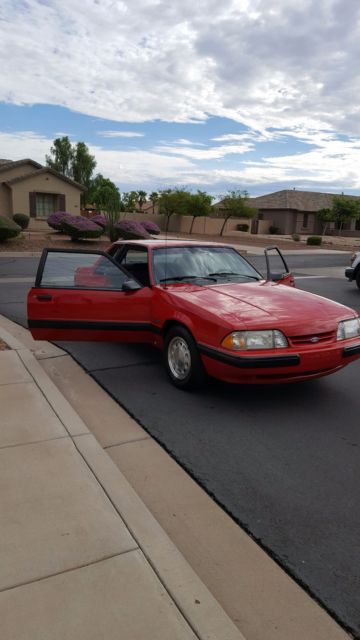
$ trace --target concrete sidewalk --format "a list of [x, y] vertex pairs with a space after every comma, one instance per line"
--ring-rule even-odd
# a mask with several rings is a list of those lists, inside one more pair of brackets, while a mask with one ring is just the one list
[[0, 316], [0, 640], [100, 640], [198, 639], [205, 640], [344, 640], [349, 637], [326, 612], [269, 558], [106, 393], [62, 350], [47, 342], [34, 342], [26, 330]]
[[132, 489], [124, 477], [47, 375], [30, 351], [9, 333], [0, 328], [2, 347], [0, 354], [0, 401], [1, 413], [0, 446], [1, 501], [0, 508], [1, 545], [0, 550], [0, 633], [2, 640], [74, 639], [95, 640], [203, 639], [240, 640], [243, 636], [211, 595]]

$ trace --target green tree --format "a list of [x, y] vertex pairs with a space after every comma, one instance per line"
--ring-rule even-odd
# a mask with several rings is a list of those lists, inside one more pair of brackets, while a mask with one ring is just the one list
[[230, 190], [226, 196], [222, 196], [220, 214], [225, 219], [221, 229], [220, 234], [222, 237], [228, 219], [232, 217], [245, 218], [253, 218], [256, 214], [256, 209], [247, 205], [247, 201], [249, 196], [247, 191], [235, 190]]
[[135, 211], [136, 207], [137, 197], [137, 192], [135, 191], [131, 191], [129, 192], [124, 192], [122, 195], [122, 201], [124, 209], [124, 211], [128, 212], [132, 212]]
[[354, 218], [360, 218], [360, 200], [347, 196], [341, 195], [339, 196], [334, 196], [332, 204], [332, 212], [333, 212], [335, 221], [337, 222], [340, 233], [340, 235], [344, 224]]
[[68, 136], [63, 136], [65, 137], [55, 139], [50, 149], [50, 155], [46, 155], [46, 165], [51, 168], [68, 177], [72, 178], [73, 164], [73, 156], [74, 150]]
[[317, 217], [321, 222], [323, 228], [323, 232], [322, 234], [323, 236], [327, 233], [326, 232], [329, 222], [335, 221], [335, 214], [333, 210], [329, 208], [323, 208], [318, 211], [316, 215], [317, 215]]
[[95, 178], [91, 182], [87, 194], [87, 202], [96, 204], [97, 208], [101, 210], [105, 208], [110, 199], [117, 201], [119, 209], [121, 210], [121, 200], [120, 193], [117, 187], [110, 179], [106, 178], [101, 174], [97, 174]]
[[211, 211], [211, 207], [213, 196], [210, 195], [203, 191], [198, 190], [195, 194], [190, 194], [188, 201], [188, 205], [189, 209], [188, 214], [193, 216], [190, 229], [190, 234], [192, 233], [194, 222], [197, 217], [202, 217], [209, 216]]
[[[83, 141], [72, 145], [68, 137], [64, 137], [55, 139], [50, 150], [50, 155], [46, 155], [46, 165], [81, 184], [89, 189], [91, 185], [92, 176], [96, 165], [95, 157], [91, 155], [87, 146]], [[81, 193], [81, 203], [89, 202], [87, 193]]]
[[170, 219], [173, 214], [184, 215], [188, 215], [189, 209], [189, 201], [191, 193], [183, 189], [176, 188], [174, 189], [167, 189], [159, 192], [159, 209], [160, 213], [165, 215], [167, 219], [166, 226], [166, 231], [168, 230]]
[[72, 176], [75, 181], [89, 188], [91, 184], [92, 176], [96, 166], [96, 162], [95, 157], [91, 155], [87, 146], [84, 142], [79, 142], [73, 147], [72, 170]]

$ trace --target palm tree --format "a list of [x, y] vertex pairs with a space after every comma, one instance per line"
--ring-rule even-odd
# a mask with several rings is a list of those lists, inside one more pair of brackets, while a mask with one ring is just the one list
[[141, 190], [137, 191], [137, 196], [138, 204], [140, 208], [140, 212], [142, 209], [143, 204], [146, 202], [146, 197], [147, 193], [145, 191]]
[[155, 206], [157, 203], [159, 199], [159, 195], [158, 192], [152, 192], [149, 197], [149, 198], [152, 203], [152, 212], [154, 216], [155, 210]]

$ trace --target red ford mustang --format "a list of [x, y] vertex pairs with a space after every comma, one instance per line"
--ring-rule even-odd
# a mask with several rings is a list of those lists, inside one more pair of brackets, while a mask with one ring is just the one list
[[[360, 319], [355, 311], [335, 302], [294, 288], [294, 281], [279, 250], [266, 250], [267, 278], [263, 277], [252, 265], [231, 246], [204, 242], [160, 240], [137, 241], [117, 241], [105, 253], [94, 251], [44, 249], [34, 286], [28, 294], [28, 324], [34, 339], [78, 341], [105, 341], [149, 343], [163, 349], [165, 365], [171, 381], [179, 388], [190, 388], [198, 385], [209, 375], [225, 381], [241, 383], [259, 383], [290, 382], [319, 377], [336, 371], [360, 357]], [[281, 270], [274, 274], [274, 257]]]

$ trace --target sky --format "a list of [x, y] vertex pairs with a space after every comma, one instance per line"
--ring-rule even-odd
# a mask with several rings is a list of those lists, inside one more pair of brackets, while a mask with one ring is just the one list
[[176, 187], [205, 190], [218, 198], [233, 189], [245, 190], [252, 196], [288, 189], [360, 194], [360, 1], [352, 0], [178, 0], [0, 0], [0, 157], [15, 160], [29, 157], [43, 164], [55, 137], [68, 136], [72, 142], [85, 141], [97, 162], [96, 171], [113, 180], [121, 191], [138, 190], [150, 191]]

